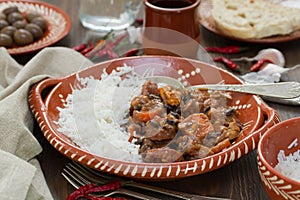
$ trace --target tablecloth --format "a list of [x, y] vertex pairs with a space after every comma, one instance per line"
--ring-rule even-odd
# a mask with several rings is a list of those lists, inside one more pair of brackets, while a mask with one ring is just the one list
[[69, 48], [61, 47], [49, 47], [43, 49], [30, 60], [27, 64], [23, 66], [17, 63], [4, 48], [0, 48], [0, 199], [22, 200], [26, 199], [31, 200], [53, 199], [50, 192], [38, 162], [36, 156], [42, 152], [42, 148], [32, 133], [33, 130], [34, 118], [28, 106], [27, 98], [30, 87], [38, 81], [47, 77], [62, 77], [92, 65], [93, 63], [79, 53]]

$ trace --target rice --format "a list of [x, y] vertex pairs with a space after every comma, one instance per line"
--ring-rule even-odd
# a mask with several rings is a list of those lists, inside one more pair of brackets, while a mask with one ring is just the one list
[[[300, 149], [286, 156], [284, 150], [280, 150], [277, 157], [278, 163], [275, 167], [275, 169], [284, 175], [296, 181], [300, 182]], [[293, 141], [294, 145], [296, 140], [296, 144], [297, 143], [297, 139]], [[291, 146], [290, 144], [289, 146]]]
[[[139, 146], [134, 144], [135, 140], [128, 142], [129, 137], [128, 133], [119, 125], [126, 123], [126, 116], [128, 113], [132, 96], [139, 92], [145, 80], [142, 79], [133, 72], [133, 68], [126, 66], [121, 67], [108, 74], [104, 70], [100, 80], [96, 80], [92, 77], [83, 78], [77, 77], [77, 80], [84, 86], [78, 89], [73, 89], [71, 94], [67, 96], [63, 107], [59, 109], [59, 118], [57, 122], [60, 128], [57, 130], [70, 138], [75, 143], [83, 149], [94, 154], [104, 157], [120, 160], [134, 162], [142, 162], [139, 153], [138, 155]], [[121, 76], [127, 77], [122, 79]]]

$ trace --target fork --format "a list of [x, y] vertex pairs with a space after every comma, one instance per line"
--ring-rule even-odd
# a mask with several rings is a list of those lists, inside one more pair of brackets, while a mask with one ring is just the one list
[[[101, 178], [101, 177], [97, 178], [97, 182], [92, 176], [86, 174], [86, 172], [80, 170], [86, 170], [79, 166], [73, 165], [69, 163], [63, 170], [62, 175], [71, 185], [77, 189], [82, 186], [87, 185], [85, 184], [96, 183], [105, 184], [106, 182], [110, 180], [110, 179]], [[95, 194], [95, 196], [100, 197], [108, 197], [116, 195], [122, 195], [132, 197], [137, 199], [150, 200], [160, 200], [154, 197], [142, 194], [122, 188], [118, 188], [117, 190], [111, 191], [107, 193], [102, 192], [101, 194]]]
[[[117, 179], [121, 179], [105, 174], [101, 173], [92, 169], [81, 165], [75, 162], [69, 162], [65, 167], [62, 172], [62, 174], [66, 179], [68, 181], [76, 188], [89, 183], [103, 183]], [[227, 198], [212, 197], [206, 196], [198, 195], [170, 190], [144, 184], [130, 180], [125, 182], [125, 187], [127, 186], [132, 188], [139, 189], [153, 193], [159, 194], [169, 198], [187, 200], [230, 200]], [[133, 197], [139, 199], [149, 199], [154, 200], [158, 199], [153, 196], [149, 196], [144, 194], [133, 191], [123, 187], [117, 190], [111, 192], [103, 196], [111, 196], [116, 194], [120, 194]]]
[[[198, 88], [214, 90], [220, 90], [233, 91], [247, 93], [254, 94], [271, 97], [282, 98], [294, 98], [300, 96], [300, 83], [298, 82], [281, 82], [277, 83], [257, 84], [215, 84], [193, 85], [186, 88], [196, 89]], [[178, 80], [177, 79], [165, 76], [148, 76], [150, 77], [146, 77], [145, 76], [146, 80], [150, 80], [157, 83], [162, 83], [174, 86], [182, 90], [185, 88], [184, 84]]]

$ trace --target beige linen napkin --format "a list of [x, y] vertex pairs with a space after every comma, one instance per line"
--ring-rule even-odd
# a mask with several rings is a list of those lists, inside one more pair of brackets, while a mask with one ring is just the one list
[[28, 106], [27, 97], [30, 86], [40, 80], [46, 77], [62, 77], [92, 65], [93, 63], [77, 52], [71, 49], [62, 47], [50, 47], [42, 50], [24, 66], [19, 65], [8, 53], [5, 48], [0, 48], [0, 199], [22, 200], [26, 199], [31, 200], [53, 199], [46, 183], [38, 162], [35, 157], [43, 150], [38, 142], [32, 134], [34, 120]]

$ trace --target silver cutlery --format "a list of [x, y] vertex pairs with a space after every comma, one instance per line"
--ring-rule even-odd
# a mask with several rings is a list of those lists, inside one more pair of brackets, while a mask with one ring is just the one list
[[[108, 181], [111, 180], [102, 177], [98, 177], [96, 178], [87, 171], [83, 168], [78, 165], [69, 163], [66, 166], [63, 170], [61, 174], [71, 185], [77, 189], [80, 187], [90, 183], [97, 183], [104, 184]], [[122, 188], [118, 188], [118, 189], [112, 191], [106, 192], [107, 193], [103, 192], [94, 195], [98, 197], [110, 197], [115, 195], [119, 195], [136, 198], [136, 199], [151, 200], [158, 200], [160, 199], [140, 193]]]
[[[130, 181], [126, 181], [125, 186], [109, 193], [103, 194], [103, 196], [111, 196], [119, 194], [140, 199], [149, 199], [154, 200], [158, 199], [158, 198], [144, 194], [140, 192], [136, 192], [137, 189], [159, 194], [171, 198], [185, 200], [230, 200], [227, 198], [211, 197], [193, 194], [175, 191], [157, 187], [129, 180]], [[119, 177], [115, 177], [111, 175], [102, 173], [86, 167], [74, 162], [67, 164], [63, 170], [62, 174], [66, 179], [71, 184], [76, 188], [80, 188], [79, 187], [89, 183], [106, 183], [113, 180], [120, 179]], [[135, 188], [135, 192], [126, 187], [127, 186], [131, 188]]]
[[219, 90], [232, 91], [253, 94], [260, 95], [270, 97], [283, 98], [287, 99], [290, 98], [294, 98], [300, 96], [300, 83], [298, 82], [281, 82], [277, 83], [257, 84], [215, 84], [195, 85], [186, 87], [178, 80], [177, 79], [165, 76], [152, 76], [148, 77], [144, 77], [148, 80], [150, 80], [157, 83], [163, 83], [177, 87], [181, 89], [182, 90], [185, 88], [195, 89], [198, 88], [214, 90]]

